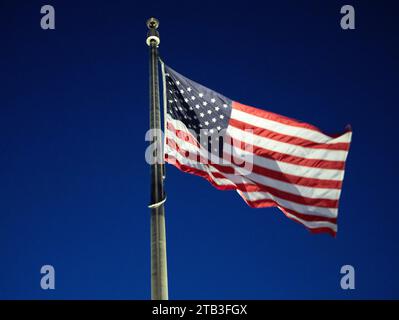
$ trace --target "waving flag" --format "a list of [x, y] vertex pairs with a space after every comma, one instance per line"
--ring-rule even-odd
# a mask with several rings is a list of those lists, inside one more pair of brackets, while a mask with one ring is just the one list
[[350, 129], [338, 136], [330, 136], [323, 133], [315, 126], [267, 111], [238, 103], [183, 76], [163, 64], [166, 133], [165, 146], [165, 160], [183, 171], [200, 176], [206, 179], [215, 187], [222, 190], [236, 190], [249, 206], [256, 208], [276, 206], [289, 218], [302, 224], [312, 232], [326, 232], [335, 235], [337, 231], [338, 204], [341, 192], [344, 171], [352, 134]]

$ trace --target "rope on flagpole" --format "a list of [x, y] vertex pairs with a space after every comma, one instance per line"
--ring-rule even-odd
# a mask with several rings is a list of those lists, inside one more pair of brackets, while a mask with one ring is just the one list
[[157, 208], [164, 204], [166, 202], [167, 198], [165, 195], [165, 198], [162, 200], [156, 203], [148, 205], [148, 208]]
[[[161, 64], [162, 77], [163, 85], [163, 115], [164, 129], [163, 136], [164, 134], [163, 153], [163, 178], [165, 181], [166, 177], [166, 170], [164, 169], [166, 156], [165, 158], [166, 152], [166, 140], [167, 120], [166, 118], [167, 114], [167, 104], [166, 85], [166, 76], [164, 63], [159, 57], [159, 60]], [[166, 201], [166, 196], [165, 199]]]

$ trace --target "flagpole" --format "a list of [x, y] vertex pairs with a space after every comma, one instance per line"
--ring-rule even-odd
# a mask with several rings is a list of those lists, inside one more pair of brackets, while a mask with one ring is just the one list
[[[154, 142], [156, 145], [156, 155], [157, 161], [150, 165], [151, 173], [151, 203], [149, 207], [151, 211], [151, 296], [152, 300], [168, 300], [167, 260], [166, 251], [165, 214], [164, 206], [165, 199], [163, 176], [164, 178], [164, 167], [159, 160], [163, 157], [162, 148], [162, 139], [159, 135]], [[158, 48], [160, 41], [158, 30], [159, 22], [156, 18], [150, 18], [147, 22], [148, 31], [146, 40], [150, 53], [150, 129], [160, 132], [161, 128], [160, 107], [158, 70]]]

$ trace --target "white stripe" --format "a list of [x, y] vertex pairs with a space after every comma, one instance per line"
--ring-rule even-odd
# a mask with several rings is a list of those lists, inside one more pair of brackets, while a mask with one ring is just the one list
[[338, 210], [335, 208], [328, 208], [306, 205], [300, 204], [287, 200], [280, 198], [265, 192], [242, 192], [238, 192], [246, 199], [250, 201], [267, 200], [273, 200], [278, 203], [282, 206], [292, 210], [296, 212], [310, 215], [314, 215], [333, 218], [337, 218]]
[[308, 159], [315, 159], [337, 161], [345, 161], [347, 155], [347, 151], [335, 150], [328, 150], [307, 148], [295, 145], [277, 141], [267, 138], [256, 135], [250, 132], [246, 131], [230, 126], [227, 129], [227, 134], [233, 138], [249, 144], [276, 152], [286, 154], [292, 156], [300, 157]]
[[331, 229], [335, 232], [337, 232], [337, 225], [333, 223], [326, 221], [309, 221], [303, 220], [285, 211], [284, 214], [286, 214], [288, 217], [293, 219], [299, 222], [307, 227], [311, 229], [323, 228], [327, 228]]
[[329, 137], [322, 133], [314, 130], [293, 126], [275, 121], [256, 116], [246, 112], [232, 108], [231, 118], [240, 121], [245, 122], [256, 127], [265, 128], [274, 132], [286, 135], [294, 136], [300, 138], [312, 141], [316, 143], [335, 143], [340, 142], [349, 143], [351, 140], [351, 132], [348, 132], [337, 138], [333, 138]]

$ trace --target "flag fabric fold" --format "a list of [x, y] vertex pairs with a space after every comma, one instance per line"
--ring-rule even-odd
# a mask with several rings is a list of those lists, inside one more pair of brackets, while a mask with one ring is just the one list
[[312, 125], [260, 109], [251, 107], [232, 100], [185, 77], [164, 64], [163, 68], [165, 109], [165, 161], [177, 167], [182, 171], [203, 177], [215, 187], [222, 190], [236, 190], [250, 207], [257, 208], [276, 206], [289, 218], [302, 224], [313, 233], [325, 232], [335, 236], [337, 231], [338, 206], [345, 170], [345, 164], [351, 141], [352, 132], [349, 127], [343, 134], [334, 136], [327, 135]]

